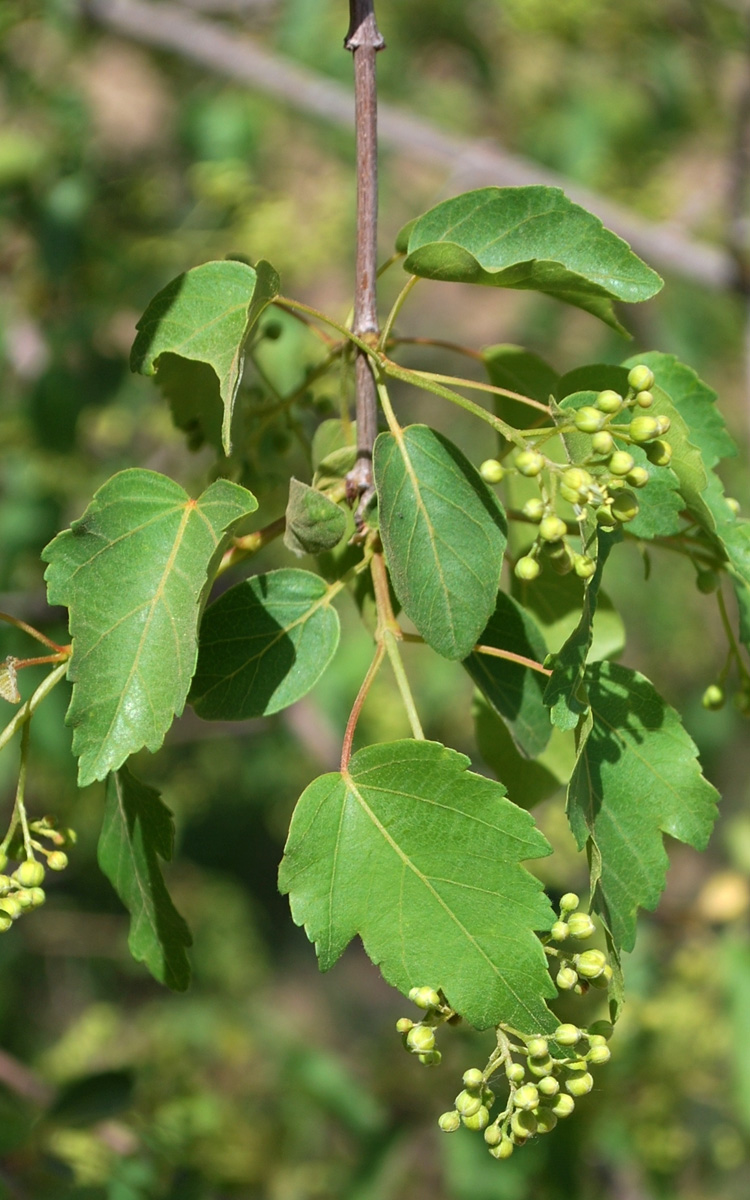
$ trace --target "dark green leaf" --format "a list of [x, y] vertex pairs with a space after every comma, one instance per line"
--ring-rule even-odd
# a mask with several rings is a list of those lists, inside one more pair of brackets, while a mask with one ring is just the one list
[[79, 785], [102, 779], [142, 747], [156, 751], [174, 717], [182, 711], [195, 667], [198, 647], [198, 623], [206, 592], [230, 530], [258, 506], [253, 496], [242, 487], [223, 479], [216, 481], [195, 501], [175, 482], [154, 472], [131, 468], [114, 476], [98, 490], [82, 518], [56, 537], [43, 552], [50, 603], [69, 607], [73, 652], [67, 677], [75, 684], [66, 720], [74, 728], [73, 751], [79, 758]]
[[[547, 680], [544, 674], [507, 659], [475, 651], [465, 659], [463, 665], [492, 706], [506, 722], [517, 747], [528, 758], [536, 758], [548, 743], [552, 728], [548, 711], [542, 700]], [[547, 647], [541, 632], [528, 614], [506, 594], [499, 592], [495, 609], [486, 628], [478, 639], [479, 644], [511, 652], [541, 664], [546, 657]]]
[[168, 861], [172, 858], [174, 834], [172, 815], [156, 791], [137, 780], [124, 766], [108, 777], [104, 817], [97, 853], [99, 866], [112, 884], [131, 917], [129, 947], [134, 958], [145, 963], [156, 979], [174, 990], [186, 990], [190, 980], [190, 968], [185, 949], [192, 944], [186, 923], [174, 907], [163, 879], [159, 858]]
[[131, 352], [131, 368], [145, 375], [158, 375], [161, 355], [168, 354], [210, 366], [215, 373], [223, 406], [222, 443], [226, 455], [231, 452], [231, 428], [234, 403], [242, 373], [245, 343], [250, 329], [278, 292], [279, 282], [277, 274], [269, 264], [261, 261], [254, 268], [233, 260], [206, 263], [180, 275], [155, 296], [137, 325], [138, 333]]
[[311, 443], [311, 459], [313, 468], [317, 469], [327, 458], [331, 454], [343, 449], [356, 449], [356, 422], [350, 421], [345, 422], [337, 417], [322, 421], [316, 429]]
[[[502, 344], [483, 349], [482, 354], [490, 382], [494, 385], [519, 393], [546, 405], [555, 391], [557, 376], [553, 369], [538, 356], [516, 345]], [[495, 395], [493, 401], [496, 415], [514, 428], [525, 429], [538, 420], [539, 413], [526, 404], [511, 397]]]
[[[551, 570], [544, 572], [530, 584], [512, 577], [511, 586], [513, 596], [532, 613], [543, 634], [549, 650], [556, 654], [580, 622], [586, 585], [573, 572], [562, 576]], [[618, 655], [625, 646], [625, 632], [623, 622], [608, 596], [600, 589], [593, 621], [593, 638], [588, 661], [593, 661]]]
[[198, 663], [189, 699], [199, 717], [209, 720], [242, 720], [274, 713], [298, 700], [312, 688], [328, 666], [339, 642], [339, 617], [332, 603], [334, 593], [320, 576], [298, 569], [282, 569], [253, 577], [231, 588], [207, 608], [201, 623]]
[[547, 748], [538, 759], [530, 760], [522, 756], [517, 750], [507, 726], [481, 695], [476, 694], [473, 707], [475, 734], [479, 751], [486, 764], [505, 785], [509, 799], [520, 807], [530, 809], [559, 790], [569, 779], [575, 760], [572, 734], [564, 734], [556, 729], [552, 729], [552, 737]]
[[571, 202], [560, 189], [541, 186], [510, 188], [486, 187], [445, 201], [419, 218], [410, 229], [404, 269], [416, 275], [436, 279], [539, 291], [586, 310], [619, 331], [624, 332], [614, 313], [613, 301], [638, 302], [652, 297], [663, 286], [660, 277], [643, 263], [618, 236], [605, 229], [599, 219]]
[[289, 893], [293, 916], [316, 944], [321, 970], [329, 969], [357, 933], [388, 981], [406, 993], [415, 984], [442, 988], [452, 1006], [480, 1029], [503, 1021], [525, 1031], [550, 1029], [554, 1021], [543, 1000], [554, 995], [542, 948], [533, 930], [549, 929], [553, 914], [539, 883], [520, 864], [521, 860], [546, 855], [550, 848], [528, 815], [505, 799], [502, 785], [467, 771], [466, 757], [433, 742], [404, 741], [368, 747], [354, 756], [346, 772], [328, 774], [314, 781], [301, 796], [293, 817], [279, 881], [282, 892]]
[[568, 792], [568, 817], [579, 847], [587, 846], [592, 867], [592, 885], [595, 906], [602, 915], [618, 948], [630, 951], [635, 941], [637, 908], [654, 909], [663, 890], [668, 861], [661, 834], [665, 833], [700, 850], [707, 844], [716, 815], [717, 791], [701, 776], [696, 747], [681, 724], [678, 714], [662, 700], [648, 680], [626, 667], [608, 662], [589, 667], [585, 677], [592, 712], [581, 733], [578, 759]]
[[556, 398], [561, 402], [567, 397], [579, 392], [598, 392], [610, 388], [624, 397], [628, 389], [627, 372], [625, 368], [608, 364], [589, 364], [570, 371], [558, 379], [555, 391]]
[[286, 511], [286, 527], [284, 535], [284, 545], [298, 555], [317, 554], [330, 550], [340, 542], [347, 528], [347, 518], [343, 509], [321, 492], [292, 477], [290, 481], [289, 498]]
[[398, 437], [391, 433], [380, 434], [374, 448], [374, 472], [378, 492], [380, 532], [394, 589], [405, 612], [429, 645], [446, 658], [461, 659], [469, 654], [494, 610], [506, 541], [506, 527], [503, 508], [472, 465], [450, 441], [424, 425], [412, 425], [401, 431]]

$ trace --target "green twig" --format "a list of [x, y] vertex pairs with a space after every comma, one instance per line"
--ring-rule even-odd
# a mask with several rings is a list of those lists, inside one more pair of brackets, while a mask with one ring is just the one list
[[396, 319], [411, 291], [418, 281], [418, 276], [411, 275], [399, 293], [389, 313], [383, 328], [378, 344], [379, 350], [384, 350], [389, 338], [394, 323]]

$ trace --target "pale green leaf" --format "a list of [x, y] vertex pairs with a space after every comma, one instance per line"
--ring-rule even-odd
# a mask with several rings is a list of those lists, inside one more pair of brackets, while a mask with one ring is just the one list
[[133, 469], [116, 474], [98, 490], [82, 518], [56, 537], [43, 551], [50, 604], [69, 607], [73, 650], [68, 675], [74, 686], [66, 721], [73, 727], [73, 751], [79, 758], [79, 785], [103, 778], [141, 748], [158, 749], [175, 715], [182, 711], [197, 659], [199, 618], [205, 595], [229, 532], [258, 506], [254, 497], [240, 485], [218, 479], [195, 501], [176, 483], [152, 471]]
[[207, 608], [201, 621], [198, 663], [189, 698], [198, 716], [208, 720], [242, 720], [274, 713], [302, 698], [316, 683], [330, 663], [338, 645], [340, 630], [338, 615], [331, 602], [334, 594], [320, 576], [298, 569], [286, 568], [253, 577], [232, 587]]
[[[278, 275], [269, 264], [262, 261], [254, 268], [238, 261], [226, 260], [205, 263], [177, 277], [154, 297], [137, 325], [138, 333], [131, 352], [131, 368], [139, 373], [158, 376], [161, 356], [167, 354], [210, 366], [216, 375], [220, 399], [223, 406], [222, 441], [225, 454], [230, 454], [233, 408], [243, 369], [245, 343], [251, 328], [279, 291]], [[171, 404], [180, 412], [174, 381], [170, 379]], [[200, 373], [201, 389], [205, 392], [205, 373]]]
[[568, 792], [568, 816], [579, 847], [587, 847], [592, 868], [595, 907], [600, 911], [618, 948], [630, 951], [635, 941], [637, 908], [654, 909], [663, 890], [668, 863], [662, 833], [702, 850], [706, 846], [716, 817], [717, 793], [701, 774], [695, 745], [683, 727], [678, 714], [662, 700], [649, 681], [633, 670], [616, 664], [602, 663], [588, 667], [585, 680], [592, 713], [580, 740], [578, 759]]
[[405, 992], [419, 984], [443, 989], [450, 1004], [478, 1028], [506, 1022], [523, 1031], [552, 1029], [555, 1021], [543, 1001], [555, 995], [541, 944], [533, 931], [548, 929], [554, 916], [539, 882], [520, 865], [522, 860], [546, 855], [550, 848], [529, 815], [508, 801], [500, 784], [467, 771], [467, 758], [433, 742], [404, 741], [368, 747], [353, 757], [346, 772], [324, 775], [306, 788], [295, 809], [279, 880], [280, 891], [289, 893], [293, 916], [315, 943], [322, 970], [330, 968], [357, 933], [387, 981]]
[[290, 481], [289, 497], [286, 511], [285, 546], [297, 555], [318, 554], [330, 550], [340, 542], [347, 528], [347, 517], [342, 508], [321, 492], [292, 477]]
[[394, 590], [404, 610], [426, 642], [447, 659], [463, 659], [471, 652], [495, 607], [506, 540], [506, 525], [502, 506], [461, 451], [440, 434], [422, 425], [411, 425], [397, 435], [382, 432], [377, 439], [374, 452], [374, 473], [378, 493], [380, 533]]
[[174, 835], [172, 814], [162, 801], [158, 792], [135, 778], [125, 766], [108, 777], [103, 823], [97, 853], [99, 865], [130, 914], [129, 948], [135, 960], [144, 962], [156, 979], [174, 990], [186, 990], [190, 981], [190, 968], [186, 950], [192, 943], [187, 925], [175, 908], [165, 885], [159, 860], [171, 861]]
[[510, 188], [486, 187], [443, 202], [416, 220], [410, 228], [404, 270], [416, 275], [436, 279], [539, 291], [588, 311], [619, 331], [624, 332], [614, 312], [613, 301], [638, 302], [651, 297], [662, 288], [662, 280], [635, 255], [623, 240], [604, 228], [600, 220], [569, 200], [560, 189], [542, 186]]

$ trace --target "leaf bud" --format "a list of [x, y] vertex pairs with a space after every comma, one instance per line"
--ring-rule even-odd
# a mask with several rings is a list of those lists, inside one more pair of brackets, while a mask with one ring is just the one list
[[565, 521], [555, 514], [550, 514], [541, 520], [539, 528], [539, 535], [544, 541], [551, 542], [558, 541], [564, 537], [567, 531], [567, 527]]
[[551, 1109], [540, 1107], [537, 1111], [536, 1115], [537, 1123], [537, 1133], [542, 1134], [551, 1132], [556, 1126], [558, 1119], [556, 1115]]
[[470, 1115], [464, 1114], [462, 1118], [464, 1126], [473, 1131], [481, 1131], [485, 1129], [489, 1123], [490, 1115], [488, 1109], [482, 1105], [476, 1112]]
[[501, 463], [495, 459], [491, 458], [482, 462], [479, 469], [481, 476], [485, 483], [492, 485], [497, 484], [503, 479], [505, 472]]
[[649, 481], [650, 476], [648, 470], [642, 466], [634, 466], [632, 470], [627, 474], [626, 479], [631, 486], [638, 488], [644, 487]]
[[592, 1037], [596, 1039], [600, 1037], [607, 1041], [611, 1038], [614, 1031], [614, 1025], [606, 1019], [602, 1019], [595, 1022], [589, 1027], [588, 1032], [589, 1044], [592, 1044]]
[[406, 1043], [409, 1050], [415, 1053], [425, 1053], [434, 1049], [435, 1045], [435, 1035], [433, 1030], [428, 1025], [416, 1024], [407, 1034], [406, 1039]]
[[564, 1023], [557, 1027], [553, 1035], [554, 1040], [560, 1045], [568, 1047], [575, 1046], [580, 1040], [583, 1032], [576, 1026], [570, 1023]]
[[712, 684], [707, 687], [703, 694], [701, 702], [704, 708], [711, 711], [716, 711], [722, 708], [725, 702], [725, 694], [723, 688], [716, 684]]
[[652, 393], [648, 390], [643, 390], [635, 395], [635, 402], [637, 406], [643, 409], [648, 409], [653, 405], [654, 399]]
[[558, 972], [556, 979], [556, 984], [559, 989], [564, 990], [571, 990], [578, 982], [578, 976], [575, 970], [569, 967], [563, 967]]
[[578, 430], [585, 433], [594, 434], [602, 430], [607, 418], [607, 414], [592, 406], [584, 406], [577, 410], [574, 416], [574, 424]]
[[575, 554], [573, 565], [575, 573], [579, 578], [586, 579], [591, 578], [596, 570], [596, 562], [586, 554]]
[[587, 1094], [592, 1090], [594, 1083], [593, 1076], [587, 1072], [575, 1075], [565, 1081], [565, 1088], [573, 1097], [579, 1097]]
[[578, 974], [586, 979], [594, 979], [601, 975], [607, 963], [606, 955], [601, 951], [596, 949], [592, 949], [575, 956], [574, 961]]
[[563, 1118], [569, 1116], [574, 1110], [575, 1106], [575, 1102], [572, 1096], [562, 1093], [557, 1097], [552, 1109], [553, 1113], [559, 1118]]
[[479, 1068], [470, 1068], [464, 1072], [462, 1080], [465, 1088], [476, 1090], [484, 1086], [484, 1074]]
[[623, 397], [618, 393], [611, 389], [605, 389], [598, 394], [595, 401], [595, 408], [609, 415], [619, 412], [623, 404]]
[[630, 436], [633, 441], [639, 444], [648, 442], [658, 437], [660, 433], [659, 422], [654, 416], [648, 415], [634, 417], [630, 424], [628, 431]]
[[569, 929], [567, 923], [559, 919], [558, 921], [554, 922], [550, 931], [550, 936], [553, 941], [562, 942], [566, 940], [569, 935]]
[[628, 376], [628, 385], [636, 392], [650, 389], [654, 385], [655, 379], [653, 371], [646, 364], [638, 364], [630, 369]]
[[544, 467], [544, 457], [538, 452], [534, 450], [524, 450], [515, 455], [514, 462], [517, 469], [522, 475], [529, 477], [534, 477], [538, 475]]
[[64, 852], [59, 850], [50, 852], [47, 857], [47, 865], [51, 870], [58, 871], [64, 870], [68, 864], [68, 857]]
[[506, 1069], [506, 1075], [509, 1081], [514, 1084], [521, 1084], [525, 1078], [525, 1069], [523, 1065], [519, 1063], [511, 1063]]
[[527, 1050], [530, 1056], [536, 1058], [542, 1058], [548, 1055], [549, 1048], [547, 1039], [543, 1037], [532, 1037], [526, 1041]]
[[627, 490], [622, 490], [617, 493], [613, 500], [610, 507], [613, 515], [618, 522], [625, 523], [631, 521], [638, 515], [639, 509], [639, 505], [638, 501], [633, 493]]
[[457, 1095], [455, 1099], [455, 1107], [462, 1117], [470, 1116], [478, 1112], [482, 1105], [481, 1097], [475, 1093], [464, 1090]]
[[635, 461], [632, 455], [623, 450], [618, 450], [613, 453], [608, 464], [610, 472], [617, 476], [626, 476], [632, 469], [635, 465]]
[[457, 1131], [459, 1129], [461, 1122], [460, 1114], [457, 1111], [453, 1110], [442, 1113], [438, 1120], [438, 1126], [444, 1132], [448, 1133]]
[[397, 1020], [396, 1027], [397, 1032], [401, 1034], [407, 1034], [413, 1027], [414, 1023], [409, 1017], [402, 1017]]
[[605, 1043], [604, 1045], [596, 1045], [591, 1048], [587, 1055], [587, 1060], [594, 1065], [601, 1065], [607, 1063], [611, 1057], [611, 1051]]
[[530, 555], [520, 557], [516, 563], [514, 570], [515, 575], [521, 580], [531, 582], [539, 576], [541, 569], [540, 565], [536, 558]]
[[583, 940], [592, 936], [595, 931], [595, 926], [593, 921], [589, 914], [582, 912], [573, 912], [568, 919], [568, 924], [571, 936], [576, 939]]
[[667, 466], [670, 462], [672, 458], [672, 448], [670, 443], [661, 439], [657, 439], [645, 448], [646, 454], [650, 462], [659, 466]]
[[503, 1137], [501, 1129], [498, 1125], [493, 1123], [486, 1128], [484, 1132], [484, 1141], [490, 1146], [495, 1146], [499, 1145]]
[[533, 1136], [536, 1132], [537, 1126], [536, 1118], [532, 1112], [528, 1111], [520, 1111], [516, 1110], [511, 1117], [511, 1128], [516, 1137], [525, 1141], [529, 1136]]
[[548, 1098], [555, 1095], [559, 1092], [559, 1081], [552, 1075], [547, 1075], [539, 1080], [537, 1086], [540, 1093]]
[[20, 864], [13, 874], [13, 878], [24, 888], [31, 888], [39, 886], [43, 882], [45, 875], [45, 870], [43, 864], [32, 858], [26, 860]]
[[539, 1100], [539, 1094], [536, 1085], [532, 1083], [528, 1083], [518, 1088], [514, 1094], [513, 1099], [514, 1106], [518, 1109], [530, 1111], [537, 1107]]
[[613, 436], [607, 430], [603, 430], [594, 434], [591, 441], [592, 449], [596, 454], [607, 456], [612, 452], [615, 444]]

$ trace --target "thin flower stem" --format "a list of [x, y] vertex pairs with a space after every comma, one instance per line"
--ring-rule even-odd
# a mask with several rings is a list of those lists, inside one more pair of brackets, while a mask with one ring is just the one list
[[395, 264], [405, 257], [402, 252], [396, 251], [387, 259], [382, 263], [377, 272], [377, 278], [379, 279]]
[[28, 752], [31, 720], [24, 724], [21, 737], [21, 760], [14, 809], [14, 815], [20, 822], [22, 829], [26, 859], [33, 859], [34, 855], [31, 836], [29, 828], [25, 805], [25, 790], [27, 770]]
[[458, 386], [499, 395], [510, 398], [539, 410], [547, 415], [552, 415], [549, 406], [517, 392], [495, 385], [489, 384], [459, 376], [448, 376], [438, 373], [413, 370], [414, 375], [440, 383], [451, 383]]
[[61, 653], [65, 652], [65, 647], [59, 645], [47, 637], [42, 633], [22, 620], [4, 612], [0, 612], [0, 620], [11, 625], [28, 634], [36, 640], [47, 646], [54, 651]]
[[359, 337], [344, 325], [334, 320], [321, 311], [287, 297], [277, 296], [273, 303], [282, 308], [291, 312], [300, 311], [336, 330], [343, 338], [370, 355], [374, 355], [374, 349], [366, 341]]
[[30, 718], [42, 702], [66, 674], [68, 665], [67, 659], [47, 675], [32, 695], [15, 714], [0, 735], [0, 751], [11, 741], [14, 735], [27, 724]]
[[424, 735], [414, 700], [398, 647], [397, 641], [401, 639], [402, 632], [393, 612], [390, 595], [387, 571], [382, 553], [374, 553], [371, 562], [371, 571], [378, 615], [377, 639], [385, 646], [411, 727], [414, 738], [418, 740], [424, 740]]
[[390, 629], [386, 629], [383, 634], [384, 642], [390, 662], [412, 730], [412, 736], [418, 740], [426, 740], [419, 718], [413, 696], [394, 634]]
[[378, 343], [378, 348], [383, 351], [390, 336], [391, 330], [396, 319], [410, 293], [418, 281], [418, 276], [411, 275], [404, 285], [396, 299], [387, 318]]
[[476, 644], [473, 649], [473, 652], [498, 657], [516, 663], [546, 676], [551, 676], [553, 672], [536, 661], [516, 653], [494, 647], [481, 644]]
[[395, 415], [386, 386], [378, 375], [376, 378], [376, 385], [379, 399], [385, 415], [391, 433], [400, 441], [402, 432], [401, 427]]
[[526, 439], [521, 433], [480, 406], [467, 398], [407, 368], [400, 367], [391, 360], [383, 357], [381, 361], [381, 368], [384, 374], [446, 399], [471, 413], [500, 433], [510, 441], [525, 449], [527, 444]]
[[342, 747], [340, 769], [342, 773], [346, 772], [351, 757], [353, 740], [356, 728], [361, 711], [372, 684], [382, 664], [386, 652], [384, 642], [381, 640], [376, 647], [375, 653], [358, 693], [351, 711], [347, 724]]
[[743, 679], [747, 681], [750, 677], [746, 666], [742, 658], [727, 611], [726, 604], [721, 587], [720, 586], [716, 593], [719, 610], [722, 623], [729, 646], [730, 654], [734, 657], [740, 674]]
[[259, 530], [234, 540], [234, 544], [225, 552], [216, 572], [217, 578], [227, 570], [248, 557], [252, 556], [279, 536], [284, 533], [286, 526], [286, 517], [280, 517]]

